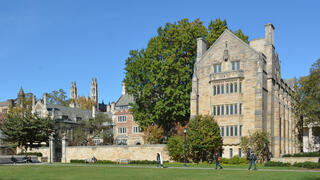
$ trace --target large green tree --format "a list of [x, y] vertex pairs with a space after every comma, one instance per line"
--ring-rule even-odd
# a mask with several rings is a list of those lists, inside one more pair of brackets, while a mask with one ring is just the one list
[[47, 95], [49, 105], [50, 104], [54, 104], [68, 106], [70, 102], [67, 100], [67, 96], [66, 93], [63, 89], [59, 89], [58, 91], [55, 90], [50, 93]]
[[1, 129], [4, 135], [4, 141], [13, 143], [17, 143], [18, 146], [22, 147], [26, 150], [29, 148], [37, 147], [43, 142], [47, 142], [50, 134], [53, 133], [54, 121], [49, 118], [41, 118], [31, 113], [31, 110], [26, 108], [20, 108], [11, 108], [8, 113], [3, 120]]
[[[134, 118], [142, 127], [146, 127], [152, 123], [160, 125], [167, 131], [176, 123], [186, 124], [190, 116], [190, 99], [192, 74], [196, 56], [197, 42], [197, 37], [207, 37], [209, 44], [213, 43], [227, 27], [225, 19], [222, 23], [220, 19], [210, 22], [209, 31], [198, 18], [192, 22], [187, 19], [183, 19], [177, 22], [168, 23], [163, 27], [159, 27], [156, 36], [151, 38], [148, 43], [147, 48], [140, 50], [136, 50], [130, 51], [130, 55], [126, 62], [125, 71], [126, 75], [124, 80], [128, 93], [134, 96], [135, 102], [132, 106], [132, 110]], [[247, 37], [243, 35], [241, 31], [237, 31], [241, 38], [245, 38], [244, 41], [247, 41]]]

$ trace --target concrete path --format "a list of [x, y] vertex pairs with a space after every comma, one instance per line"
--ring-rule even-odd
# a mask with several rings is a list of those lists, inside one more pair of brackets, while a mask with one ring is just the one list
[[[0, 166], [27, 166], [36, 166], [40, 165], [51, 166], [65, 166], [84, 167], [88, 166], [93, 167], [103, 167], [132, 168], [155, 168], [160, 169], [159, 167], [155, 166], [146, 166], [140, 165], [142, 166], [134, 165], [126, 165], [98, 164], [75, 164], [69, 163], [71, 164], [53, 163], [54, 164], [46, 163], [30, 163], [26, 164], [24, 163], [21, 163], [17, 164], [1, 164]], [[210, 168], [192, 167], [165, 167], [165, 169], [175, 169], [198, 170], [204, 170], [223, 171], [248, 171], [248, 169], [244, 168], [227, 168], [215, 170], [214, 168]], [[258, 171], [262, 171], [271, 172], [269, 171], [276, 172], [316, 172], [320, 173], [320, 170], [304, 169], [258, 169]]]

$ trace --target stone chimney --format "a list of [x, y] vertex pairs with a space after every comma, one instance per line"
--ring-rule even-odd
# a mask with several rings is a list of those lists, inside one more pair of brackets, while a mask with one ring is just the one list
[[267, 23], [269, 24], [265, 24], [265, 45], [273, 45], [274, 47], [274, 31], [275, 29], [272, 23]]
[[125, 95], [126, 93], [126, 87], [124, 81], [122, 84], [122, 95]]
[[35, 106], [35, 95], [32, 95], [32, 108], [36, 107]]
[[197, 39], [197, 60], [195, 61], [199, 62], [199, 61], [202, 57], [206, 51], [207, 49], [207, 44], [206, 40], [202, 37], [198, 38]]
[[48, 108], [47, 107], [47, 93], [44, 93], [43, 98], [44, 109]]
[[109, 112], [111, 111], [111, 107], [110, 102], [107, 106], [107, 107], [106, 111]]
[[92, 106], [92, 117], [95, 118], [96, 116], [96, 106], [94, 106], [96, 105]]
[[115, 102], [112, 102], [111, 105], [111, 111], [115, 110]]

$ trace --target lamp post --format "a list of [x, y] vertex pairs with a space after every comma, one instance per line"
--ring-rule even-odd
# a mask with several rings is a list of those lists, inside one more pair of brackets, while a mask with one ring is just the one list
[[186, 167], [186, 136], [187, 130], [188, 129], [184, 128], [184, 167]]

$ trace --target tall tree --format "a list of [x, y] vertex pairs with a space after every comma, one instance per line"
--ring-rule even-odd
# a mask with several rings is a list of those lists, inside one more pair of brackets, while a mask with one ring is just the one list
[[1, 129], [4, 135], [4, 140], [7, 142], [17, 143], [17, 144], [25, 149], [31, 148], [39, 146], [43, 142], [47, 142], [50, 134], [53, 132], [54, 121], [49, 118], [41, 118], [31, 113], [30, 109], [22, 108], [11, 108], [6, 116], [3, 121]]
[[188, 122], [190, 115], [190, 104], [191, 82], [196, 53], [197, 45], [196, 39], [199, 37], [207, 37], [209, 44], [215, 41], [227, 27], [225, 21], [218, 20], [210, 22], [209, 31], [198, 18], [190, 23], [187, 18], [174, 23], [168, 23], [163, 27], [158, 28], [157, 35], [149, 40], [148, 45], [146, 49], [130, 51], [130, 55], [126, 62], [125, 72], [126, 70], [125, 82], [128, 93], [134, 96], [135, 102], [132, 106], [133, 115], [136, 121], [144, 128], [153, 123], [157, 124], [163, 127], [166, 132], [176, 123], [180, 123], [184, 125]]
[[55, 104], [59, 105], [68, 106], [70, 102], [67, 100], [67, 96], [66, 93], [63, 89], [59, 89], [58, 91], [55, 90], [48, 94], [48, 103], [51, 104]]

